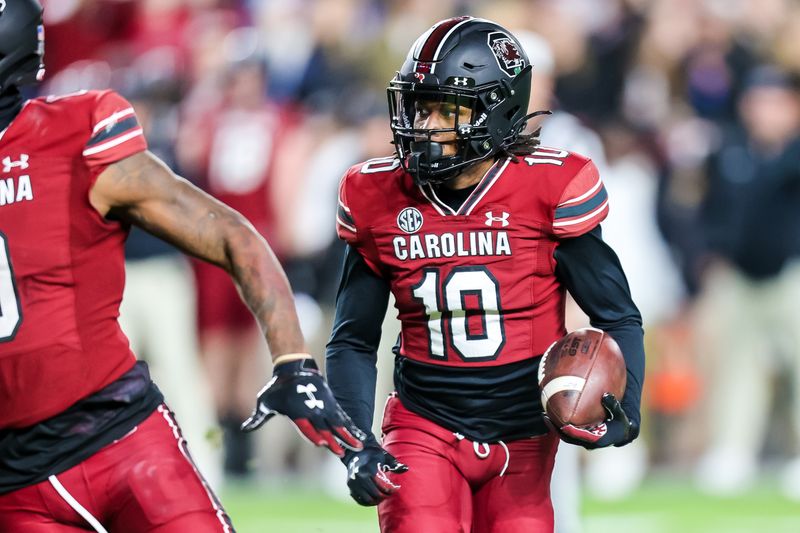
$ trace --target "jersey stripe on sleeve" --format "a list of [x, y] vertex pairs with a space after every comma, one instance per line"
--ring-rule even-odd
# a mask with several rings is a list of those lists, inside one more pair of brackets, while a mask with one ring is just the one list
[[128, 117], [135, 117], [135, 110], [131, 107], [112, 113], [111, 115], [101, 120], [94, 126], [92, 134], [94, 136], [101, 130], [119, 121]]
[[338, 205], [337, 216], [337, 224], [341, 227], [349, 231], [354, 234], [357, 233], [355, 222], [350, 214], [350, 210], [340, 201]]
[[350, 207], [348, 207], [347, 192], [347, 181], [351, 171], [348, 171], [340, 181], [338, 191], [336, 222], [336, 229], [338, 237], [346, 242], [353, 244], [358, 238], [357, 225], [352, 215]]
[[90, 156], [110, 149], [143, 134], [142, 128], [140, 127], [132, 109], [130, 115], [124, 118], [113, 121], [114, 115], [104, 120], [107, 124], [103, 127], [99, 122], [100, 129], [96, 125], [94, 134], [87, 143], [86, 147], [83, 151], [83, 156]]
[[555, 215], [556, 222], [553, 225], [563, 225], [560, 221], [568, 221], [565, 219], [571, 219], [592, 213], [604, 204], [607, 204], [608, 196], [606, 190], [598, 180], [600, 186], [594, 195], [582, 201], [576, 202], [566, 202], [559, 205], [556, 210]]
[[560, 238], [576, 237], [594, 228], [608, 215], [609, 207], [609, 201], [607, 192], [593, 164], [589, 163], [573, 178], [566, 188], [560, 202], [556, 205], [553, 220], [553, 233]]
[[85, 99], [90, 107], [90, 122], [85, 130], [86, 140], [82, 148], [83, 162], [94, 171], [91, 176], [96, 176], [108, 166], [136, 154], [147, 150], [147, 142], [142, 128], [137, 119], [134, 107], [122, 96], [111, 90], [103, 91], [89, 91]]

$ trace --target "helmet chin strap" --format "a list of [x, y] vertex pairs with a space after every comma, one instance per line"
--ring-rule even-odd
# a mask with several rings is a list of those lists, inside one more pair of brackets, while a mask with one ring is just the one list
[[435, 184], [442, 183], [457, 176], [462, 172], [463, 168], [454, 169], [448, 173], [446, 168], [442, 169], [444, 172], [435, 177], [431, 176], [430, 172], [437, 161], [445, 160], [451, 157], [460, 160], [461, 158], [457, 156], [451, 156], [445, 157], [443, 153], [444, 152], [443, 143], [431, 141], [416, 142], [412, 141], [409, 145], [410, 152], [407, 158], [407, 170], [419, 184]]

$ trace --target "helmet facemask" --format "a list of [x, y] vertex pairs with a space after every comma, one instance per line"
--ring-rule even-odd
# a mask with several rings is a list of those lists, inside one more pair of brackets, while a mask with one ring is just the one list
[[[481, 159], [472, 148], [472, 144], [481, 137], [488, 137], [485, 125], [475, 124], [476, 118], [480, 116], [480, 101], [474, 91], [444, 87], [428, 88], [410, 83], [393, 81], [388, 91], [391, 121], [395, 147], [402, 165], [420, 184], [439, 183], [456, 176], [467, 166]], [[415, 121], [423, 114], [432, 110], [440, 113], [447, 126], [434, 129], [416, 127]], [[447, 145], [453, 145], [455, 150], [448, 150]]]
[[[426, 84], [403, 81], [399, 75], [391, 81], [388, 90], [391, 125], [396, 152], [403, 168], [412, 175], [418, 184], [439, 184], [458, 176], [466, 167], [495, 155], [513, 143], [519, 133], [525, 126], [525, 110], [513, 96], [517, 90], [530, 91], [530, 67], [526, 67], [524, 74], [511, 82], [490, 83], [480, 87], [457, 87], [450, 85]], [[414, 126], [419, 109], [434, 104], [453, 109], [454, 121], [449, 127], [436, 129], [418, 128]], [[455, 153], [445, 155], [445, 144], [455, 144]], [[527, 80], [521, 87], [515, 87], [517, 80]], [[444, 137], [453, 139], [443, 142], [433, 137]], [[469, 112], [458, 112], [465, 109]]]

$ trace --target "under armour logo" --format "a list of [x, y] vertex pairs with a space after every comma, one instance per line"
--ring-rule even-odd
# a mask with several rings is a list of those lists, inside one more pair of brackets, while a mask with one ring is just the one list
[[[7, 173], [11, 171], [12, 168], [19, 168], [23, 171], [29, 167], [29, 154], [21, 154], [19, 161], [12, 161], [10, 156], [4, 157], [2, 161], [3, 167], [3, 172]], [[4, 6], [0, 3], [0, 7]]]
[[359, 462], [359, 458], [357, 455], [351, 462], [348, 469], [349, 469], [349, 478], [353, 480], [355, 480], [356, 476], [358, 473], [360, 469], [360, 467], [357, 463]]
[[468, 84], [468, 78], [466, 77], [454, 77], [452, 83], [453, 85], [458, 86], [467, 86]]
[[324, 401], [316, 399], [314, 393], [318, 391], [316, 387], [313, 383], [306, 385], [297, 385], [297, 394], [305, 394], [309, 398], [304, 401], [305, 405], [310, 409], [316, 409], [314, 408], [323, 409], [324, 407]]
[[0, 15], [5, 10], [6, 6], [6, 0], [0, 0]]
[[510, 216], [510, 214], [506, 212], [502, 212], [502, 215], [498, 217], [494, 216], [493, 211], [489, 211], [485, 213], [487, 219], [484, 224], [491, 227], [495, 222], [499, 222], [502, 227], [507, 227], [509, 224], [508, 220]]

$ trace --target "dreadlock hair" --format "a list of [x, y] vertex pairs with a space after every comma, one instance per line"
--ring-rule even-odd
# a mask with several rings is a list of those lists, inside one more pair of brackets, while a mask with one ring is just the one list
[[514, 142], [504, 150], [507, 155], [514, 156], [524, 155], [534, 151], [540, 144], [540, 137], [541, 127], [529, 134], [519, 134]]
[[[541, 126], [531, 133], [527, 134], [519, 133], [511, 144], [501, 151], [501, 154], [512, 158], [513, 162], [517, 163], [517, 156], [529, 154], [534, 151], [540, 144], [540, 140]], [[520, 132], [524, 128], [528, 119], [538, 116], [551, 114], [551, 111], [544, 110], [532, 113], [523, 118], [519, 127]]]

